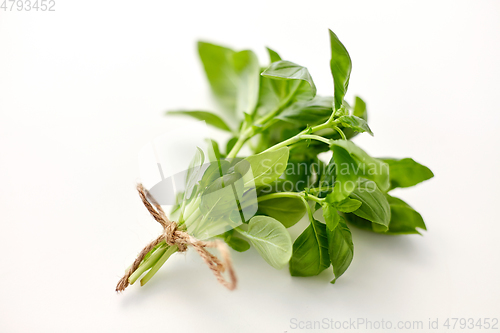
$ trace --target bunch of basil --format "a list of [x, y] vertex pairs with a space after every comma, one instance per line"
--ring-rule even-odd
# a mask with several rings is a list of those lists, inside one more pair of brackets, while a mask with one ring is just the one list
[[[292, 276], [315, 276], [332, 265], [335, 278], [332, 283], [344, 273], [352, 261], [354, 249], [349, 224], [378, 233], [393, 234], [413, 234], [426, 227], [420, 214], [404, 201], [389, 194], [392, 189], [413, 186], [434, 176], [429, 169], [409, 158], [399, 159], [376, 159], [349, 140], [359, 133], [366, 132], [373, 135], [367, 123], [366, 103], [357, 96], [352, 107], [344, 100], [351, 72], [351, 59], [346, 49], [334, 33], [330, 31], [331, 53], [330, 67], [334, 83], [334, 96], [316, 96], [316, 88], [307, 68], [282, 59], [275, 51], [268, 49], [271, 65], [262, 69], [255, 54], [251, 50], [238, 51], [205, 42], [198, 43], [199, 54], [214, 96], [227, 116], [226, 120], [213, 113], [205, 111], [171, 111], [167, 113], [194, 117], [233, 135], [222, 152], [213, 141], [217, 163], [213, 163], [205, 170], [192, 196], [181, 194], [175, 210], [180, 211], [179, 225], [209, 228], [220, 237], [236, 251], [247, 251], [251, 243], [269, 264], [279, 269], [288, 264]], [[226, 229], [217, 229], [218, 221], [213, 211], [229, 202], [233, 196], [229, 195], [227, 202], [219, 196], [216, 203], [208, 194], [226, 187], [229, 193], [243, 195], [248, 181], [245, 176], [249, 166], [252, 171], [252, 185], [255, 189], [257, 214], [247, 218], [244, 213], [245, 201], [238, 202], [233, 210], [234, 216], [227, 218]], [[306, 214], [310, 224], [293, 243], [286, 229], [294, 225]], [[143, 272], [152, 267], [153, 275], [173, 251], [167, 251], [165, 244], [160, 244], [161, 255], [139, 270]], [[255, 154], [242, 159], [236, 156], [245, 143]], [[333, 153], [328, 164], [319, 159], [318, 154], [328, 151]], [[227, 226], [240, 219], [243, 223]], [[190, 229], [198, 236], [201, 230]], [[155, 256], [156, 248], [150, 256]]]

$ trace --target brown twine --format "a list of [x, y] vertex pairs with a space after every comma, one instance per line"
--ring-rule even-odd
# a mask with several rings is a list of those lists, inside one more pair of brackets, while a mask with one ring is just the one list
[[[219, 240], [211, 241], [202, 241], [190, 236], [187, 232], [177, 229], [177, 223], [169, 220], [162, 208], [143, 186], [139, 182], [137, 189], [143, 203], [155, 220], [161, 224], [164, 229], [163, 234], [159, 236], [145, 247], [139, 254], [132, 265], [118, 283], [116, 289], [117, 293], [123, 291], [129, 284], [129, 278], [140, 265], [146, 255], [157, 245], [164, 241], [170, 246], [178, 246], [178, 251], [183, 252], [187, 250], [187, 246], [190, 245], [194, 248], [213, 273], [220, 284], [231, 290], [236, 289], [237, 279], [232, 264], [231, 258], [226, 244]], [[206, 248], [216, 248], [220, 252], [223, 262], [218, 258], [209, 252]], [[227, 268], [230, 281], [228, 281], [221, 275]]]

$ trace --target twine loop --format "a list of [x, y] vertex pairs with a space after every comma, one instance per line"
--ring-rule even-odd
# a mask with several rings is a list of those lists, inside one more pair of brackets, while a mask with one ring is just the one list
[[[196, 239], [183, 230], [179, 230], [177, 223], [169, 220], [162, 208], [143, 186], [140, 182], [137, 186], [137, 190], [145, 206], [156, 221], [161, 224], [164, 230], [161, 235], [144, 247], [137, 257], [132, 265], [118, 283], [116, 289], [117, 292], [123, 291], [129, 284], [129, 278], [140, 265], [146, 255], [156, 246], [164, 241], [169, 246], [177, 246], [179, 252], [185, 252], [188, 246], [192, 246], [212, 271], [218, 282], [230, 290], [235, 290], [237, 281], [227, 244], [219, 240], [209, 241], [204, 241]], [[223, 261], [208, 251], [207, 248], [216, 248], [220, 253]], [[222, 274], [227, 270], [228, 271], [229, 281], [225, 279]]]

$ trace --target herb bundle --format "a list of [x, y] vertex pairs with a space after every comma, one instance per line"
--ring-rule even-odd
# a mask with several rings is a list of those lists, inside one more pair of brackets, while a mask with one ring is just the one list
[[[187, 235], [202, 239], [212, 238], [222, 240], [236, 251], [246, 251], [252, 245], [271, 266], [280, 269], [288, 265], [292, 276], [314, 276], [332, 266], [334, 275], [333, 283], [347, 270], [353, 258], [354, 248], [349, 227], [353, 226], [384, 234], [419, 234], [418, 228], [427, 230], [420, 214], [404, 201], [389, 194], [392, 189], [410, 187], [433, 177], [433, 173], [426, 167], [411, 159], [373, 158], [350, 140], [359, 133], [373, 134], [367, 122], [367, 111], [365, 102], [357, 96], [352, 106], [344, 100], [351, 72], [351, 59], [346, 49], [334, 33], [330, 31], [331, 55], [330, 67], [334, 85], [333, 96], [317, 96], [314, 82], [306, 67], [284, 60], [274, 51], [267, 48], [271, 65], [262, 69], [255, 54], [251, 50], [238, 51], [205, 42], [198, 42], [199, 54], [213, 93], [226, 115], [224, 120], [216, 114], [205, 111], [171, 111], [167, 114], [191, 116], [232, 135], [222, 152], [216, 142], [212, 141], [215, 157], [203, 168], [203, 152], [194, 158], [186, 177], [186, 183], [190, 193], [180, 193], [172, 214], [178, 214], [176, 228]], [[140, 284], [146, 283], [179, 247], [171, 241], [159, 238], [137, 262], [126, 278], [125, 284], [133, 283], [144, 274]], [[293, 243], [287, 229], [297, 223], [306, 214], [309, 224]], [[245, 144], [254, 154], [243, 158], [237, 155]], [[329, 150], [333, 155], [327, 163], [317, 156]], [[197, 245], [197, 240], [191, 239], [191, 244]]]

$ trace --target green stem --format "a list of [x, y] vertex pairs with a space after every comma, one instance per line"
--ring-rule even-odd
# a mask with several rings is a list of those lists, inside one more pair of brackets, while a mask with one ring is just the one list
[[342, 130], [339, 127], [335, 126], [332, 128], [337, 131], [341, 136], [343, 140], [346, 140], [346, 137]]
[[[280, 104], [276, 108], [259, 119], [254, 124], [261, 127], [271, 120], [285, 108], [287, 107], [297, 92], [301, 82], [299, 80], [294, 88]], [[235, 158], [237, 154], [240, 150], [246, 141], [255, 135], [256, 133], [254, 126], [249, 126], [245, 123], [243, 124], [241, 133], [237, 141], [229, 153], [228, 152], [227, 158]]]
[[310, 193], [316, 194], [321, 192], [331, 190], [332, 188], [325, 187], [327, 188], [325, 188], [319, 187], [315, 188], [309, 188], [308, 191]]
[[314, 135], [302, 135], [299, 137], [303, 140], [306, 139], [310, 139], [317, 140], [329, 145], [331, 144], [331, 140], [323, 137], [322, 136]]
[[246, 131], [240, 135], [237, 141], [229, 153], [228, 152], [227, 158], [232, 159], [230, 158], [235, 158], [237, 154], [242, 147], [245, 142], [251, 137], [249, 136], [247, 137]]
[[329, 145], [331, 144], [331, 140], [317, 135], [304, 134], [300, 133], [269, 148], [262, 152], [266, 152], [276, 150], [283, 147], [288, 146], [297, 142], [303, 140], [311, 139], [320, 141]]
[[137, 268], [129, 278], [129, 282], [131, 285], [134, 284], [137, 279], [145, 272], [149, 269], [154, 266], [159, 259], [166, 251], [166, 244], [162, 244], [152, 255]]
[[277, 108], [271, 112], [268, 113], [263, 117], [256, 122], [257, 125], [261, 125], [272, 119], [278, 114], [286, 107], [287, 107], [290, 102], [297, 92], [302, 82], [298, 79], [295, 86], [293, 89], [288, 95], [283, 102], [281, 102]]
[[302, 201], [303, 201], [305, 206], [308, 213], [308, 216], [311, 223], [314, 220], [313, 213], [309, 204], [307, 200], [303, 197], [301, 197]]
[[166, 249], [166, 250], [161, 257], [154, 265], [151, 269], [141, 280], [141, 286], [143, 286], [154, 276], [164, 263], [168, 260], [170, 256], [178, 250], [177, 246], [174, 245]]
[[189, 215], [187, 219], [186, 219], [184, 223], [188, 226], [190, 226], [201, 214], [199, 207], [197, 207], [195, 211]]
[[186, 205], [183, 215], [183, 217], [184, 217], [188, 218], [194, 214], [197, 208], [198, 208], [201, 201], [201, 195], [199, 195], [194, 199], [190, 202], [190, 203]]
[[[257, 198], [258, 202], [264, 201], [272, 199], [284, 197], [305, 199], [305, 193], [303, 192], [276, 192], [278, 193], [273, 193], [261, 196]], [[320, 203], [324, 201], [326, 199], [319, 198], [315, 196], [308, 194], [307, 197], [311, 200]]]

